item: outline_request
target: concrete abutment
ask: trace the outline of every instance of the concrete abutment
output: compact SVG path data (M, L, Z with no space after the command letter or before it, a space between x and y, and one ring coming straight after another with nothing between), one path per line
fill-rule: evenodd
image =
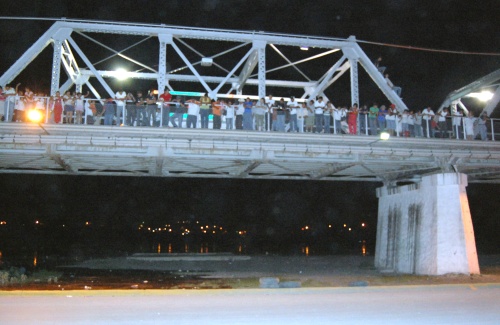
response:
M480 273L471 216L466 192L467 178L466 174L452 173L444 173L423 176L421 182L402 186L384 186L377 189L377 196L379 200L375 265L379 270L390 272L423 275L440 275L449 273L476 274Z

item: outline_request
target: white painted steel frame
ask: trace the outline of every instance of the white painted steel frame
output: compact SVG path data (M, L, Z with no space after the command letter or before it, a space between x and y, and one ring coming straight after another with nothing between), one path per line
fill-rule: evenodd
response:
M446 98L441 105L438 110L439 111L446 107L451 106L453 110L456 110L457 103L463 110L467 111L467 109L460 100L465 97L471 93L482 89L487 87L491 87L495 88L495 92L493 97L484 108L483 112L486 112L489 117L500 101L500 84L497 83L500 81L500 68L486 75L459 89L452 91Z
M298 69L297 65L341 50L349 60L349 64L342 67L351 69L351 104L359 101L357 63L361 64L373 80L392 103L402 110L407 107L402 101L388 86L383 77L356 42L355 38L342 39L270 33L215 29L203 29L187 27L113 22L70 20L63 19L54 23L21 57L0 78L0 84L4 85L11 81L50 43L54 43L51 86L51 95L61 89L60 80L60 67L62 62L69 79L63 85L64 90L69 89L73 83L79 88L84 84L88 85L96 97L101 98L89 81L88 77L95 77L104 88L109 95L115 94L102 77L117 77L114 71L98 71L70 35L74 32L111 51L113 55L104 59L119 56L136 64L149 71L129 73L128 77L157 80L160 93L166 87L172 89L169 84L169 80L199 82L214 99L217 95L221 84L228 83L239 95L245 85L257 85L259 98L266 95L266 86L275 86L299 88L304 89L305 95L324 94L324 90L334 82L346 69L339 71L337 78L332 79L328 78L320 80L314 81ZM234 76L229 70L216 65L227 73L226 77L202 75L188 59L175 42L182 43L199 55L204 55L185 43L182 39L196 39L212 41L226 41L252 45L252 52L247 58L239 77ZM99 33L143 36L147 39L156 36L159 40L158 71L123 54L130 46L123 50L117 51L90 37L85 33ZM277 49L277 45L297 47L323 48L327 51L293 63ZM193 75L178 75L172 71L166 72L168 46L172 47L177 55L182 59ZM305 81L271 80L266 78L267 73L292 66L306 79ZM267 67L265 49L269 45L288 63L280 67ZM70 44L87 66L87 70L79 68L66 42ZM218 84L213 90L209 85L212 81ZM251 74L257 65L258 70L256 75ZM232 72L237 72L233 67Z
M33 124L5 123L0 125L0 173L25 173L135 176L159 176L182 177L276 179L354 181L368 181L383 182L390 185L399 182L415 182L423 175L446 172L457 172L467 174L471 182L500 183L500 146L495 142L472 141L468 142L444 139L427 139L395 138L385 141L366 136L297 134L274 134L270 138L268 133L214 130L113 127L82 125L57 125L45 124L43 129Z

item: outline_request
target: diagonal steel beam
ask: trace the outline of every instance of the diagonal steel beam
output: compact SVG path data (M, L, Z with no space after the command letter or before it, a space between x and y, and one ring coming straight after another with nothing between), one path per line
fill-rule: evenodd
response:
M106 45L81 32L76 32L80 35L99 45L121 57L144 68L157 73L158 71L142 63L127 56L122 54Z
M99 81L108 93L109 96L112 97L115 95L113 91L98 72L87 57L74 40L70 37L68 37L68 40L72 46L79 55L81 58Z
M277 47L273 44L269 44L271 48L275 50L287 63L292 64L292 63ZM309 81L311 81L311 79L295 65L293 65L293 68L296 70Z
M345 55L343 55L328 71L322 81L315 86L310 94L310 98L315 98L318 94L323 92L330 84L331 79L340 66L346 59Z
M50 156L48 157L59 165L65 170L69 173L74 173L76 172L69 162L68 162L59 155L53 154L49 155Z
M318 170L312 171L309 175L311 179L320 179L329 175L334 174L341 171L357 165L359 163L331 163L333 164L329 164L325 167Z
M231 52L235 50L250 44L250 43L246 42L248 43L243 43L236 46L232 48L212 56L213 59ZM172 74L183 70L188 68L188 66L187 65L182 67L174 69L169 72L169 74ZM193 64L193 65L197 65L201 63L201 60L194 63Z
M140 44L152 38L152 36L150 36L143 39L120 51L105 58L93 63L94 65L95 66L112 58L119 55L128 50L139 45Z
M265 72L267 73L279 70L292 66L306 62L312 60L331 54L336 52L340 50L338 49L333 49L310 57L308 58L297 61L278 67L268 70ZM254 77L258 75L256 74L252 75L249 77Z
M192 51L202 58L203 58L207 57L201 53L185 42L181 39L180 38L176 38L177 42L178 41ZM217 67L226 72L227 73L230 71L215 62L212 63L212 64Z
M191 63L180 49L175 42L172 42L168 44L170 44L185 63L193 73L198 79L205 89L206 89L207 93L212 93L211 89Z
M227 75L219 84L214 90L213 92L216 94L218 93L220 89L224 86L231 76L233 76L236 71L245 61L254 51L253 49L250 49L245 55L234 67Z
M250 53L240 74L238 78L238 91L242 91L242 89L248 79L249 79L250 75L257 65L258 63L258 49L254 48L252 48L249 53Z

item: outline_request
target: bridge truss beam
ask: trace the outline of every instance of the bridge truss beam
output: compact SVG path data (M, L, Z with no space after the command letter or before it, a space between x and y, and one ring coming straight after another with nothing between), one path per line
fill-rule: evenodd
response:
M203 29L175 26L76 20L62 20L56 22L0 78L0 84L4 85L12 81L50 43L54 43L54 55L52 67L51 95L57 91L69 89L74 83L78 89L85 83L95 93L97 88L91 83L92 78L96 78L108 96L115 93L103 78L117 78L116 70L98 70L96 66L116 56L138 66L139 70L127 74L131 78L156 80L161 93L165 87L175 91L169 81L181 81L198 82L214 99L217 95L235 91L240 94L245 85L258 86L258 97L263 97L268 86L300 88L304 90L305 95L324 94L325 89L329 87L347 70L351 70L351 102L359 102L357 63L361 64L386 96L401 109L407 108L404 104L387 85L384 79L356 42L355 38L343 39L297 35L215 29ZM299 69L298 65L312 60L327 59L326 66L333 66L328 56L342 50L342 52L349 60L348 64L340 67L336 78L329 73L316 81ZM158 39L158 70L123 53L153 37ZM145 38L121 50L116 50L88 35L93 34L115 34L129 36L141 36ZM233 48L224 50L208 57L187 43L186 40L204 41L222 43L238 43ZM84 48L79 45L75 36L81 37L112 52L112 55L92 63ZM243 67L240 62L228 70L219 63L226 62L221 56L252 43L251 53L247 52ZM302 48L323 49L327 51L293 62L277 46L298 51ZM286 68L295 69L303 80L282 80L268 78L269 73ZM224 72L224 75L207 75L200 66L207 60ZM287 62L282 66L271 66L266 50L270 48ZM177 55L185 65L166 71L172 55ZM179 47L184 46L202 58L195 62ZM61 88L59 72L62 66L69 78ZM191 74L179 75L186 67ZM73 50L79 55L73 57ZM209 83L218 84L212 88ZM258 71L252 74L256 66ZM214 58L220 59L218 64ZM103 96L93 93L99 98Z

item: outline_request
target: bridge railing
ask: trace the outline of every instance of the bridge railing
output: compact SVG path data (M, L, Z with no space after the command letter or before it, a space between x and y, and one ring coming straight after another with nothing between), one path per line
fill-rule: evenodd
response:
M400 117L395 119L395 128L392 135L398 136L402 136L434 138L447 138L461 140L466 140L468 135L475 139L481 139L481 127L479 121L480 117L474 117L472 123L472 131L465 127L467 117L458 117L450 116L445 118L445 122L444 126L434 119L434 121L431 119L428 120L422 119L420 124L413 122L409 127L410 135L405 134L404 130L404 126ZM494 118L487 118L485 125L486 131L486 139L494 141L500 138L500 119ZM369 135L373 135L371 129L368 114L360 113L358 119L358 134ZM375 124L375 129L374 133L379 134L388 129L386 123L380 123L377 117Z
M443 125L436 121L422 119L421 124L415 124L411 127L410 134L405 133L404 126L399 115L395 120L395 128L392 135L400 137L411 136L409 137L445 138L461 140L466 140L468 135L472 136L472 139L481 139L481 129L478 117L475 117L471 134L466 126L466 117L458 117L450 116L446 117L445 126L446 130L442 130ZM376 118L374 131L373 127L370 123L368 113L361 112L358 116L356 125L357 129L357 135L377 135L388 129L386 122L382 123ZM29 107L24 107L25 112L31 109L36 109L43 112L43 122L48 123L54 123L53 108L53 104L48 96L34 96L33 101ZM101 117L102 107L98 107L97 111L93 112L88 105L91 100L99 106L104 106L106 99L84 98L84 110L82 116L82 124L89 124L98 125L102 124ZM486 129L486 139L494 141L500 138L500 119L492 118L488 118L485 125ZM3 121L12 121L14 110L16 106L16 101L24 99L24 96L16 96L14 102L8 99L0 100L0 108L4 105L4 114ZM340 129L332 116L330 132L334 134L345 134L350 133L345 120L341 121ZM156 121L150 119L150 125L163 127L163 119L162 119L164 107L162 102L157 102L157 114L161 117ZM121 120L114 122L121 125L126 120L127 114L126 105L122 105ZM61 114L61 121L65 121L66 116L64 110ZM170 102L170 111L175 107L176 102ZM183 120L186 120L187 113L183 113ZM225 117L222 115L222 123L225 124ZM266 125L272 124L272 121L266 121ZM76 123L76 118L74 117L71 123ZM210 125L212 122L212 115L210 115ZM173 117L174 113L170 112L170 116ZM113 104L116 112L116 104Z

